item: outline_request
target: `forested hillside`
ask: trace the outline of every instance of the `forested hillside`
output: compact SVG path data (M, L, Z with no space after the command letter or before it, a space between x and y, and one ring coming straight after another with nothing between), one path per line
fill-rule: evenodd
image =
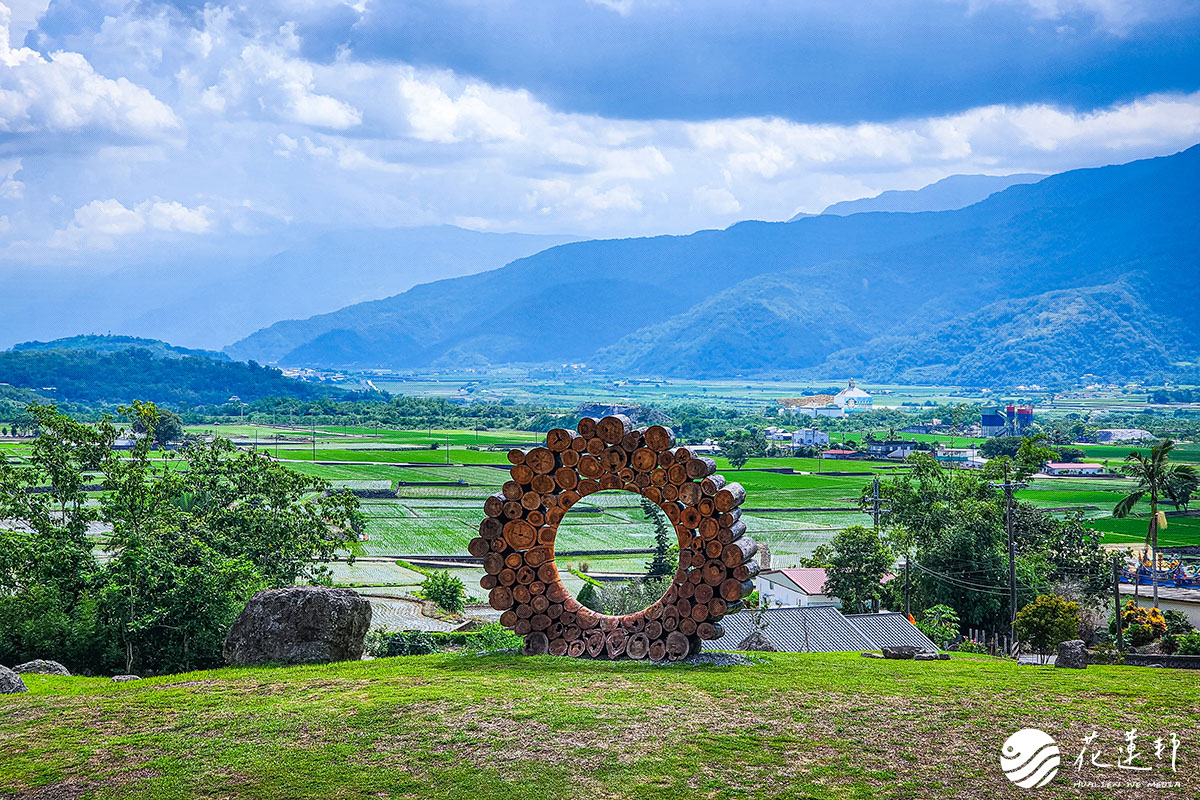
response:
M419 367L522 362L584 362L624 374L722 376L781 370L818 375L853 373L869 380L913 379L932 373L967 383L991 385L1093 374L1103 378L1163 380L1192 369L1200 351L1200 319L1190 312L1200 300L1197 282L1200 146L1172 156L1055 175L1034 184L1013 186L965 209L944 212L825 215L784 223L749 222L689 236L583 242L556 247L488 273L415 287L404 294L305 320L274 325L226 349L234 357L284 364Z

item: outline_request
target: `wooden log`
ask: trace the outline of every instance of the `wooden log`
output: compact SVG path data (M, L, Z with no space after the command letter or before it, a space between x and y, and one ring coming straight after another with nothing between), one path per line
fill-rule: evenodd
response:
M703 497L696 505L702 516L713 516L715 513L713 498L707 497Z
M665 450L657 453L657 458L658 466L662 467L665 470L674 464L674 454L669 450Z
M720 528L717 538L722 544L728 544L738 540L744 536L746 532L746 524L739 520L730 527L724 527Z
M490 544L492 552L503 554L508 548L507 543L502 536L495 539L491 540Z
M679 494L679 487L672 483L667 483L662 488L662 497L664 501L673 502L678 500Z
M589 438L581 435L577 435L573 437L571 445L571 450L577 453L581 454L586 451L588 439Z
M761 569L760 564L756 561L747 561L733 570L733 577L740 581L751 581L759 574Z
M685 484L688 480L686 464L677 461L667 468L667 475L670 483L679 486Z
M723 547L722 543L715 539L706 542L704 549L705 556L709 559L713 560L720 559L722 553Z
M623 449L630 453L643 446L642 431L636 429L623 436L620 444Z
M507 454L507 459L510 464L517 465L523 464L525 460L525 453L523 450L514 448L509 450Z
M499 573L504 567L504 557L499 553L493 552L486 554L483 558L483 567L486 574L495 575Z
M670 616L663 616L662 621L663 629L668 633L677 629L679 620L678 613Z
M649 472L658 466L657 454L652 450L646 447L642 447L634 450L630 457L630 465L636 470L640 472Z
M633 614L627 615L623 618L622 627L632 634L644 630L646 622L644 612L637 612Z
M582 639L583 635L583 631L578 626L573 624L568 624L564 630L563 638L569 641L574 641Z
M667 646L664 639L659 638L650 640L650 645L648 649L648 657L651 661L660 662L666 660L667 654Z
M758 548L757 543L751 537L743 537L725 546L722 555L722 560L727 567L735 568L754 556Z
M577 424L576 429L580 436L586 438L591 438L597 436L597 422L594 418L588 417L582 417Z
M663 628L662 623L658 618L647 622L645 630L645 634L650 640L654 640L660 638L663 632Z
M690 451L687 447L677 447L672 450L673 458L676 463L682 463L686 462L692 458L692 455Z
M702 583L695 587L693 595L693 602L706 605L712 600L715 595L715 589L710 584Z
M591 455L598 457L608 445L600 437L595 437L588 440L586 448L586 452Z
M509 500L504 503L502 517L509 520L521 518L525 515L525 510L519 501L513 500Z
M526 491L522 484L514 480L503 482L501 493L506 501L511 501L520 500Z
M602 490L622 489L622 482L617 474L609 473L605 473L601 478L599 482Z
M557 529L553 526L548 525L538 529L537 534L537 544L551 546L554 541L556 530Z
M720 527L730 527L742 517L742 509L739 507L727 512L721 512L719 518Z
M541 613L535 613L530 620L531 626L534 631L544 631L549 628L552 622L549 617Z
M697 622L689 616L680 619L679 628L680 632L690 637L696 633L697 627Z
M502 493L497 493L486 498L484 502L484 511L487 516L492 518L496 518L501 516L503 512L503 507L506 499Z
M482 589L489 590L496 587L499 583L497 577L493 575L484 574L480 579L480 585Z
M570 508L582 498L577 488L576 490L568 490L564 491L559 494L559 500L557 505L561 507L564 512Z
M580 458L578 466L578 473L585 478L596 479L600 477L604 471L604 467L598 458L592 455L585 455Z
M553 602L561 603L571 596L569 592L561 582L555 582L546 586L546 596Z
M543 447L535 447L526 454L526 465L530 467L535 474L547 474L552 472L558 466L555 454L548 449Z
M497 578L501 585L510 588L516 585L516 570L506 567L498 573Z
M633 484L636 472L630 467L627 466L617 471L617 475L623 485Z
M633 427L629 418L624 415L618 414L604 417L596 423L596 433L602 440L611 445L619 444L627 433L631 432Z
M518 618L522 620L528 620L533 616L534 611L531 605L527 604L520 604L513 608Z
M516 579L518 584L527 586L535 581L537 577L537 571L533 568L527 565L523 565L516 569Z
M681 512L680 507L676 502L671 502L667 501L659 505L668 519L674 524L678 524L680 521L680 516Z
M599 656L604 652L607 640L605 633L601 630L597 629L589 630L585 637L585 643L586 651L589 657L595 658Z
M727 480L723 475L717 474L706 476L700 483L700 487L704 495L708 496L712 496L726 486Z
M512 609L507 609L499 616L499 623L504 626L511 629L517 622L518 618Z
M560 454L560 459L564 467L571 468L577 467L581 457L581 453L574 449L570 449Z
M537 580L547 584L553 583L559 580L559 577L556 565L554 561L548 561L537 568Z
M514 552L506 555L504 560L505 566L512 569L516 569L524 564L524 559L522 553Z
M520 464L512 467L509 471L512 480L523 486L529 485L535 475L531 467L525 464Z
M566 639L560 638L554 638L549 641L548 654L554 656L567 656L569 644Z
M586 651L586 644L584 640L580 639L574 641L570 641L568 645L567 654L569 657L576 658L582 657Z
M716 472L716 466L715 462L712 458L704 457L693 457L686 462L687 476L694 480L700 480ZM527 453L527 463L530 457Z
M601 491L602 487L598 481L590 478L587 478L580 481L576 491L582 497Z
M687 506L680 511L680 523L689 529L696 529L702 518L700 511L696 508L692 506Z
M709 641L721 638L724 634L724 629L719 623L709 622L704 622L697 625L696 635L703 640Z
M609 658L615 660L625 654L628 638L627 633L623 630L618 628L607 633L606 640L605 650Z
M698 527L698 532L701 538L705 540L709 540L716 539L720 531L718 519L711 517L702 518Z
M728 611L728 603L722 597L714 597L709 602L709 611L710 619L714 621L718 620L725 616Z
M553 492L557 489L554 474L540 474L534 476L530 483L531 490L540 495L545 495ZM573 473L572 469L568 471Z
M709 611L707 603L702 604L697 603L692 606L690 617L698 623L699 623L707 619L709 615Z
M753 583L748 581L745 583L749 585L749 590L744 591L744 584L735 577L727 579L720 584L720 596L728 602L736 602L742 599L746 595L753 591Z
M525 637L525 646L523 651L525 655L543 655L547 654L549 646L549 640L545 633L535 630Z
M614 446L606 448L601 457L601 462L605 470L616 473L628 465L628 453L622 448Z
M683 583L679 584L677 591L678 597L673 609L677 614L679 609L678 604L678 600L689 600L694 596L696 585L689 580L685 580Z
M570 467L564 466L555 471L554 476L554 483L562 489L569 490L573 490L578 485L579 473L574 469Z
M539 581L535 581L529 585L528 588L531 594L536 596L544 594L548 586L544 583Z
M701 490L699 484L688 481L681 484L678 489L680 502L693 507L699 503L702 497Z
M545 439L547 449L553 452L560 453L570 448L573 437L571 432L565 429L559 428L553 428L548 431Z
M744 501L746 496L746 492L743 486L736 482L727 484L713 496L714 505L719 512L728 512L735 508L740 506Z
M666 470L660 467L654 467L649 474L651 484L656 487L663 487L669 483Z
M702 581L708 585L713 586L719 586L727 577L727 570L726 565L721 561L711 560L706 562L700 570L702 577Z
M688 572L688 582L694 585L698 585L703 582L703 574L701 570L693 569Z
M549 605L545 612L550 619L561 625L560 619L564 613L562 604L554 603Z
M643 495L652 502L656 504L662 501L662 493L660 488L656 486L650 486L643 491Z
M666 643L667 657L672 661L681 661L687 658L690 654L690 643L686 635L678 631L674 631L669 633L666 639Z
M504 523L492 516L488 516L483 519L479 526L479 533L482 538L490 542L492 540L502 535Z
M659 425L652 425L645 430L644 437L646 446L656 451L667 451L674 443L674 437L673 433L669 428Z
M545 513L538 509L527 512L525 520L536 528L542 527L545 523Z
M512 587L514 602L521 604L526 604L530 603L533 597L529 590L528 586L519 583Z
M513 595L511 589L505 586L498 586L489 591L489 604L494 610L503 611L510 609L513 605Z
M542 497L540 493L531 491L525 493L521 496L520 503L521 507L526 511L531 511L540 508L542 504Z
M514 519L505 524L503 528L505 541L513 548L517 550L524 550L534 546L537 539L537 529L526 520L522 519Z
M644 632L639 632L629 637L626 644L625 653L630 659L637 660L643 660L648 656L650 640Z

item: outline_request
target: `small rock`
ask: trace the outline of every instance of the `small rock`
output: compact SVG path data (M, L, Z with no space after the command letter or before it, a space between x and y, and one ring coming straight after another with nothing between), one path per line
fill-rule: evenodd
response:
M4 667L0 666L0 694L8 694L24 693L29 690L24 683L20 675Z
M913 659L916 661L934 661L941 660L940 655L935 652L923 652L914 653Z
M140 677L136 675L125 674L121 675L117 675L112 678L112 682L116 682L120 683L132 681L140 680Z
M39 674L69 676L71 674L67 668L60 663L52 660L44 660L38 659L17 666L13 668L13 672L24 674Z
M1087 668L1088 655L1083 641L1078 639L1063 642L1059 644L1055 665L1058 668L1083 669Z
M897 659L908 660L913 659L916 654L922 650L913 646L900 646L896 647L881 647L883 657L889 659Z
M881 654L872 652L863 652L859 654L865 658L880 659L884 657Z
M951 658L949 653L939 653L938 656L939 660L947 660L947 662Z
M749 651L770 652L775 652L779 649L759 630L755 630L743 639L736 649L745 652Z

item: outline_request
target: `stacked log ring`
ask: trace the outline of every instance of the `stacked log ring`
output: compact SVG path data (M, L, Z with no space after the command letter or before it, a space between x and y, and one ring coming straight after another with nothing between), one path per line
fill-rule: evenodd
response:
M673 432L660 425L634 429L628 417L615 415L600 419L582 418L575 432L560 428L548 431L544 446L509 451L510 475L501 492L486 499L478 537L469 542L469 553L482 560L485 574L480 582L503 625L524 637L526 653L614 659L681 660L698 651L701 641L722 637L721 617L739 608L743 597L750 593L760 566L753 560L757 547L740 518L745 489L715 473L715 462L674 445ZM679 544L679 567L663 597L643 610L623 616L604 615L580 604L561 582L555 561L554 542L559 523L572 506L591 493L616 489L639 494L657 504L675 527Z

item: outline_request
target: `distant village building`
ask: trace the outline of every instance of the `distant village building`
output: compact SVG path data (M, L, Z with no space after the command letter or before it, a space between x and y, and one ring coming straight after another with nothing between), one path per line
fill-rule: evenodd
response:
M1105 469L1102 464L1085 462L1081 463L1057 462L1050 462L1045 465L1043 472L1048 475L1068 476L1105 475Z
M943 447L935 452L935 460L939 463L950 467L964 469L982 469L988 460L980 456L975 448L951 448Z
M830 417L839 418L855 411L872 410L872 395L856 387L854 379L850 379L848 386L835 395L819 394L796 398L785 398L778 401L782 411L793 415L805 415L813 417Z
M998 408L990 411L984 411L981 416L980 427L980 435L984 437L1013 436L1025 435L1033 424L1033 407L1010 404L1002 410Z
M824 584L826 580L826 570L819 568L791 568L760 572L755 581L755 586L759 594L760 604L763 608L780 607L805 607L815 605L830 605L840 607L841 603L840 599L824 593Z
M828 446L830 442L830 438L829 434L821 431L814 427L796 430L791 436L792 444L798 446L802 446L817 447Z
M909 434L928 434L932 433L935 427L935 423L929 422L931 423L923 423L913 424L900 429L899 432Z
M1157 438L1155 435L1148 431L1141 429L1118 428L1116 429L1102 429L1097 431L1095 435L1096 442L1101 443L1136 441L1153 440Z
M904 460L917 449L918 443L913 441L890 440L886 441L869 443L868 452L873 457L894 460Z
M840 460L851 460L861 458L861 455L858 451L842 449L831 449L823 452L822 456L827 459Z

